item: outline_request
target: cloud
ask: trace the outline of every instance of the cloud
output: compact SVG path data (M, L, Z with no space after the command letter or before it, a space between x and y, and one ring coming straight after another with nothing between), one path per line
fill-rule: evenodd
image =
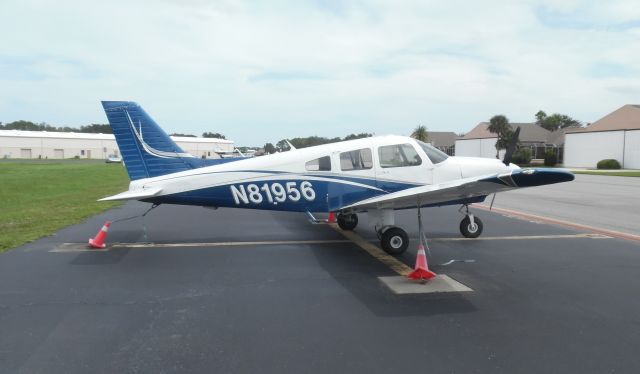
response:
M259 145L286 137L313 135L337 136L357 132L409 134L419 122L434 130L463 132L494 114L503 113L515 121L530 121L537 109L565 113L588 123L624 104L633 102L638 93L618 87L640 87L640 80L634 69L640 50L639 8L631 1L599 2L582 1L554 2L439 2L337 1L213 2L201 0L177 1L68 1L57 3L11 0L0 3L0 30L3 35L0 52L0 121L28 119L59 124L80 124L106 121L98 102L103 99L129 99L138 101L168 130L184 133L221 132L242 144Z

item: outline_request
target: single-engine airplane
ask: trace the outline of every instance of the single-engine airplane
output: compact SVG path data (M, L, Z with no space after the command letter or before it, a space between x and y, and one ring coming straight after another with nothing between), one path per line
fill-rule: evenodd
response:
M400 209L454 205L461 205L465 215L460 224L460 231L465 237L476 238L482 233L483 225L481 219L469 213L468 204L484 201L487 196L502 191L569 181L574 179L573 173L560 169L528 168L522 169L510 162L518 140L519 127L515 132L502 161L495 159L449 156L428 144L405 136L377 136L299 149L253 158L200 159L183 151L137 103L124 101L102 101L103 106L116 139L131 181L128 191L101 200L138 200L155 204L174 204L304 212L335 212L339 227L345 230L354 230L358 223L358 213L369 212L384 250L393 255L401 254L407 249L409 241L406 231L394 224L394 211Z

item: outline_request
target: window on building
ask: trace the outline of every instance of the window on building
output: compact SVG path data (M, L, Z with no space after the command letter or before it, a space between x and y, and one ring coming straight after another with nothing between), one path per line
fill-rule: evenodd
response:
M326 156L316 159L306 162L305 167L307 171L331 171L331 160L329 156Z
M372 151L368 148L364 148L366 149L362 149L346 152L340 153L340 162L341 170L346 171L352 170L356 170L371 169L373 165L372 158Z
M429 144L419 141L417 141L420 146L424 151L433 164L437 164L441 162L442 162L448 158L448 155L434 147Z
M81 156L84 156L85 154L85 150L81 150L80 152Z
M383 168L414 166L420 165L422 161L415 149L411 144L398 144L396 145L382 146L377 150L379 151L380 165Z
M208 156L211 156L211 152L209 151L207 152Z

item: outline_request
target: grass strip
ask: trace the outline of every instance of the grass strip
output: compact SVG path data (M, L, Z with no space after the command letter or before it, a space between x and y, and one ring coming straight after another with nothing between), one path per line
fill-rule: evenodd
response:
M103 161L91 160L33 160L29 161L21 160L13 161L3 160L0 164L0 253L23 244L53 233L64 227L80 222L91 216L120 204L119 202L96 202L97 199L126 190L129 182L125 167L121 164L107 164Z
M640 172L636 172L612 171L584 171L580 170L582 171L571 171L575 174L599 175L610 176L635 177L640 177Z

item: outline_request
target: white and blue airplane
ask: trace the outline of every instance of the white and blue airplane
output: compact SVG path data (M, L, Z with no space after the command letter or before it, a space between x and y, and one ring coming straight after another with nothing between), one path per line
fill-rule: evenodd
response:
M405 136L379 136L328 144L252 158L200 159L183 151L137 103L124 101L102 101L103 106L116 139L131 181L128 191L100 200L138 200L155 204L172 204L304 212L335 212L338 225L344 230L354 230L358 223L357 213L367 212L372 218L383 249L390 254L401 254L408 248L408 234L394 223L394 210L449 205L461 205L465 215L459 226L464 237L475 238L482 234L483 226L481 219L469 213L468 204L483 202L488 195L507 190L570 181L575 177L569 171L558 169L522 169L509 162L516 146L519 129L517 129L503 161L495 159L449 156L428 144Z

